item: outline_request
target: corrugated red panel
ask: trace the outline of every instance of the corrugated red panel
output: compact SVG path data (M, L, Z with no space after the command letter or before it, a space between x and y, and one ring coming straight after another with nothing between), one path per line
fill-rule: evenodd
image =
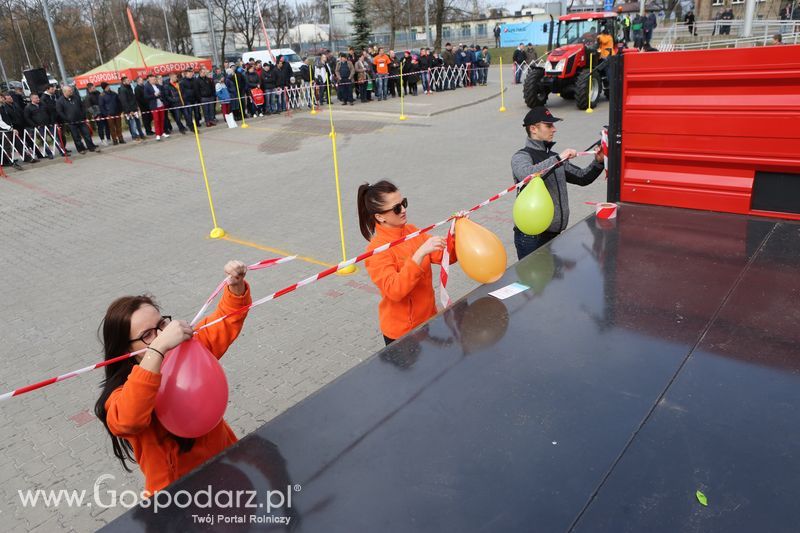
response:
M750 209L754 176L757 171L798 174L800 180L800 45L719 50L632 54L625 56L622 124L621 200L630 202L800 219L800 215L793 213L770 213Z

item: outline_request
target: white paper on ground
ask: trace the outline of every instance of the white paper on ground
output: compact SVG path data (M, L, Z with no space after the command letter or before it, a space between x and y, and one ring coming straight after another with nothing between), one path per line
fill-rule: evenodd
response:
M509 285L488 293L490 295L502 300L510 297L524 291L529 289L529 287L520 283L516 282Z

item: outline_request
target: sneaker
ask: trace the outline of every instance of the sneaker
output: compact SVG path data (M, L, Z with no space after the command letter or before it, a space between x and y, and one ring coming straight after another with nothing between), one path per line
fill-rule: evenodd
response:
M185 130L181 130L181 134L186 135L187 133L188 132L184 129Z
M113 145L115 146L118 145L118 142L115 138L113 141Z
M109 145L107 140L105 139L101 139L101 143L103 146L107 146Z
M170 136L169 134L165 133L161 136L164 138L169 138Z
M263 117L263 113L259 113L258 116L259 117Z
M161 136L160 135L156 135L156 141L160 141L161 140Z
M78 153L82 155L86 154L86 150L79 150Z

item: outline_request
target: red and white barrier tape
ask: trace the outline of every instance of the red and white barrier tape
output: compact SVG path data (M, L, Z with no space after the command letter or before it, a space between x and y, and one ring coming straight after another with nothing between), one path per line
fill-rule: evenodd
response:
M532 179L537 176L544 175L566 161L559 161L536 174L531 174L519 182L498 193L464 212L450 216L446 219L418 230L395 241L380 246L355 257L341 262L325 270L257 300L230 313L203 325L195 332L205 329L262 304L278 298L333 274L338 271L415 238L420 235L453 221L461 216L465 216L524 186ZM144 352L144 350L139 350L74 371L8 392L0 396L0 402L82 374L94 369L104 367ZM290 260L295 257L289 257L276 260L266 260L251 266L262 268ZM577 156L594 155L594 152L579 152ZM215 294L220 291L225 282L215 289ZM207 307L210 302L208 300L203 307Z

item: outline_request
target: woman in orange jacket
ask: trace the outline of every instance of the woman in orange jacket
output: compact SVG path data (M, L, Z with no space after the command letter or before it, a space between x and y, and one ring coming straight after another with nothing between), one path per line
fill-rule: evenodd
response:
M380 291L382 298L379 304L379 315L380 327L387 345L427 320L437 313L432 282L431 263L441 264L446 240L440 237L420 235L415 238L366 259L365 264L370 277ZM381 181L372 185L362 184L358 191L358 210L361 233L369 242L367 252L418 230L415 226L407 223L406 210L408 203L393 183ZM449 251L452 263L456 261L455 250L451 247Z
M108 307L102 326L105 360L145 348L144 353L106 367L102 392L95 406L95 414L102 421L111 437L114 454L129 473L127 461L137 462L145 477L145 491L149 495L165 487L237 441L236 436L224 420L204 436L197 438L184 438L173 435L158 422L154 409L161 378L160 370L165 353L193 336L193 330L186 321L172 321L170 317L162 315L156 303L149 296L125 296L116 300ZM224 269L230 280L215 312L201 322L199 326L251 303L249 287L244 280L247 268L241 261L229 261ZM244 312L198 332L197 338L217 359L221 358L241 330L247 313Z

